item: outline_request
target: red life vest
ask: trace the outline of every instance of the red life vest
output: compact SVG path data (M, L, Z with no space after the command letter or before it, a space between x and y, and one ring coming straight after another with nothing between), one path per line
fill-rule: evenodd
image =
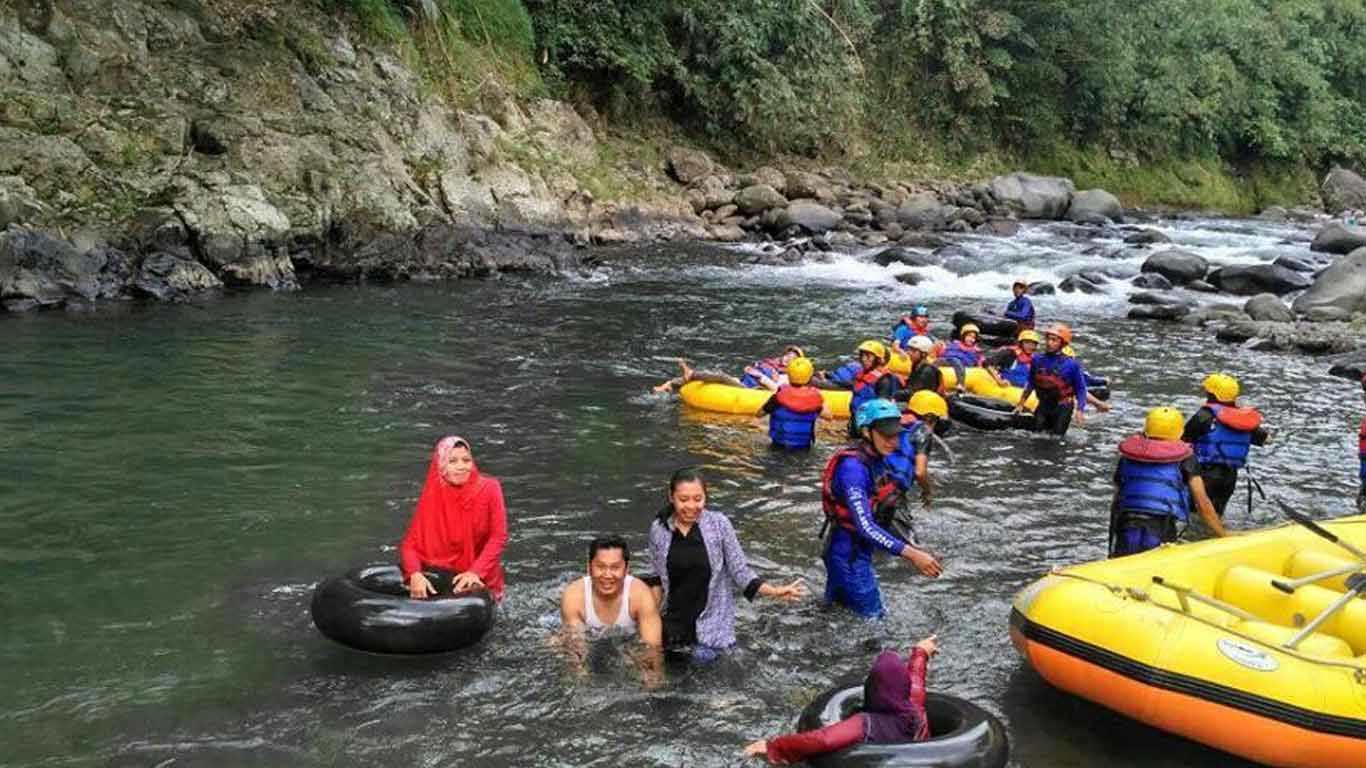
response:
M774 397L779 405L797 413L807 413L818 412L823 409L824 403L820 390L809 385L799 386L786 385L779 388Z
M1028 366L1032 364L1032 354L1025 351L1023 349L1018 343L1009 347L1013 351L1017 363Z
M1031 371L1032 381L1035 389L1045 392L1055 393L1060 402L1067 403L1075 398L1075 391L1069 381L1053 369L1033 364ZM1064 363L1068 358L1059 356Z
M1359 433L1359 454L1364 457L1366 457L1366 418L1364 418Z
M833 494L833 480L838 465L846 458L855 458L870 465L875 465L879 458L870 447L863 443L856 447L846 447L836 452L829 460L822 473L822 507L827 521L851 531L855 531L852 512ZM870 498L871 509L876 509L887 503L894 501L900 490L890 476L874 477L875 488ZM873 476L873 467L869 466L869 473Z
M866 386L875 386L880 379L889 372L880 365L871 369L863 371L853 382L853 390L856 392Z
M1164 464L1180 462L1194 454L1190 444L1177 440L1157 440L1134 434L1119 444L1119 452L1125 457L1135 461Z

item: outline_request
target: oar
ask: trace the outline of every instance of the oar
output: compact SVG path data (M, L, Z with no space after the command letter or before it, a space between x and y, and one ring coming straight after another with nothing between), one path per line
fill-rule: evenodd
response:
M1188 587L1170 583L1160 576L1152 576L1152 583L1174 591L1177 595L1183 611L1189 613L1189 606L1187 600L1191 599L1209 606L1231 614L1243 620L1254 621L1259 618L1251 613L1229 603L1199 593Z
M1348 590L1339 598L1326 608L1312 621L1304 627L1301 631L1283 645L1289 649L1295 649L1299 643L1359 595L1366 589L1366 574L1354 574L1347 579Z
M1357 562L1344 565L1319 573L1291 580L1272 579L1271 583L1273 587L1287 594L1292 594L1300 587L1335 577L1360 571L1366 568L1366 563Z
M1308 529L1315 534L1335 544L1349 552L1359 560L1366 564L1366 553L1321 526L1313 520L1303 514L1292 509L1282 501L1277 498L1276 502L1281 508L1286 517Z

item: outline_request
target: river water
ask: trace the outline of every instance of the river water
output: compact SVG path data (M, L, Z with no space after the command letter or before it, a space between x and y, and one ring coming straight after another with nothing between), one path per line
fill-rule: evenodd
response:
M855 255L780 267L746 264L749 253L666 247L619 251L588 276L421 285L321 287L293 295L246 294L199 305L107 308L90 314L44 314L0 322L0 766L739 765L743 743L790 728L803 704L842 675L862 672L875 649L938 633L943 651L931 668L931 686L976 700L1008 723L1015 766L1227 766L1235 761L1053 691L1020 663L1006 636L1011 595L1054 565L1103 557L1114 446L1157 403L1196 408L1202 374L1218 368L1240 375L1248 401L1267 411L1276 440L1254 457L1268 493L1323 515L1345 514L1355 493L1356 394L1309 357L1247 352L1213 342L1210 331L1124 320L1126 285L1103 295L1039 297L1040 316L1072 320L1087 368L1111 376L1116 407L1058 441L1030 434L957 432L948 438L957 462L935 457L940 500L918 527L947 568L933 583L890 561L880 565L889 619L869 625L810 601L791 608L764 601L740 607L740 652L712 668L673 670L662 690L645 692L608 650L588 678L574 677L548 648L559 587L582 572L585 540L596 531L623 531L640 547L669 472L682 465L704 464L713 483L711 506L730 514L752 561L770 580L804 576L818 594L824 576L816 556L819 469L840 438L831 427L812 456L775 456L754 420L694 414L647 387L673 372L673 357L733 370L794 340L831 364L864 336L882 334L912 301L926 301L941 321L956 307L1005 304L1010 276L1055 280L1084 267L1136 272L1142 251L1106 256L1119 242L1075 240L1066 226L1032 226L1014 240L966 239L973 261L962 276L937 268L915 289ZM462 654L414 659L370 657L331 644L312 629L307 608L314 582L364 562L391 561L423 480L431 443L446 432L468 436L484 471L502 478L510 510L509 594L490 637ZM1306 251L1307 230L1261 223L1197 220L1157 224L1180 244L1226 264ZM1247 511L1240 495L1228 519L1236 529L1274 522L1270 504Z

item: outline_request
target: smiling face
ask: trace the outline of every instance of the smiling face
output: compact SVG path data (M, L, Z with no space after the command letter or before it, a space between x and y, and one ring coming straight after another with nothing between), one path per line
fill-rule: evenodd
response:
M1055 334L1049 333L1045 335L1045 341L1047 349L1050 353L1057 353L1063 348L1063 339Z
M616 597L621 591L627 571L627 563L622 549L614 547L605 547L597 550L588 565L588 571L594 593L599 597L608 599Z
M871 352L861 351L859 354L859 361L864 370L871 370L877 366L880 361L879 357Z
M705 489L700 481L687 481L679 483L670 493L670 501L673 507L675 520L685 525L692 525L697 521L705 505L706 497Z
M961 340L965 346L975 346L978 340L978 334L973 332L969 332L962 335Z
M441 475L447 483L458 486L466 483L469 479L474 467L474 462L470 450L461 444L452 447L441 469Z
M1020 342L1021 349L1027 354L1033 355L1037 351L1038 342L1028 340Z

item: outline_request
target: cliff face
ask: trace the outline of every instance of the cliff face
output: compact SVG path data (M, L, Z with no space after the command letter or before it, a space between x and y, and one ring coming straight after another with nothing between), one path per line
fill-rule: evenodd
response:
M569 173L524 167L512 155L559 157L565 166L591 167L599 149L592 129L569 105L547 99L519 104L493 85L479 95L480 112L455 109L390 50L369 45L343 18L300 3L292 18L235 18L232 0L0 0L0 228L19 224L71 241L34 245L33 232L26 232L18 267L43 272L54 282L33 296L6 289L11 310L64 295L99 299L73 287L96 269L98 281L113 287L124 274L129 291L154 295L165 292L156 271L192 273L188 285L241 284L291 288L297 285L296 269L348 277L448 277L503 268L551 268L569 258L565 234L587 241L613 211L595 204ZM697 222L682 200L656 211L655 221L696 234Z

